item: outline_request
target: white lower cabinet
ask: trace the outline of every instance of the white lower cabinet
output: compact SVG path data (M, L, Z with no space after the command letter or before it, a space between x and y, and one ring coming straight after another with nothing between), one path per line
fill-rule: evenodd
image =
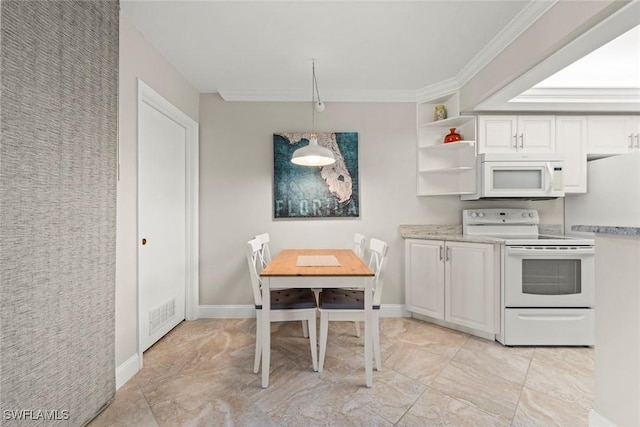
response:
M471 333L478 331L483 336L499 332L498 310L499 294L499 258L493 244L429 240L407 239L405 243L405 284L406 306L409 311L438 320L443 321L445 326L459 326Z

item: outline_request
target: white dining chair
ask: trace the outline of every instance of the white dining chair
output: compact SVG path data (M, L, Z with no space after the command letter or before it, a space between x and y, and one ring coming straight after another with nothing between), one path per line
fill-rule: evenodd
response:
M271 322L292 321L301 320L309 325L308 330L313 367L314 371L318 371L316 329L316 321L317 303L312 291L308 289L285 289L271 290L270 298L271 302ZM246 255L250 273L256 312L256 342L254 366L254 373L258 373L262 354L262 327L270 328L270 325L262 325L262 285L259 274L261 262L260 256L261 242L257 239L253 239L247 242L247 251Z
M353 244L354 242L354 249L353 249L357 256L363 260L365 260L365 248L366 236L362 234L358 233L356 233L355 232Z
M359 233L355 233L354 238L354 252L360 259L365 260L366 236ZM359 321L354 321L356 337L360 337L360 328Z
M270 237L269 233L262 233L253 237L258 241L260 245L260 249L258 257L260 264L260 271L266 267L271 261L271 255L269 245L270 241ZM308 323L303 320L302 325L303 337L308 338L309 336ZM316 295L316 302L318 301L317 294Z
M361 260L365 261L365 250L366 236L359 233L355 233L353 241L353 251ZM354 324L356 337L360 337L360 328L359 321L355 321ZM316 297L316 299L319 303L319 296L322 290L320 289L312 288L313 291Z
M270 237L269 233L263 233L253 237L258 240L260 244L259 259L263 268L267 266L271 261L271 256L269 247Z
M326 352L329 321L365 321L364 304L364 290L358 290L335 288L325 288L321 294L320 301L320 351L318 371L322 373ZM374 271L375 275L373 279L373 317L372 332L374 356L377 371L381 371L381 359L379 329L379 315L381 298L384 281L384 272L387 260L388 245L383 241L372 238L369 245L370 255L369 267Z

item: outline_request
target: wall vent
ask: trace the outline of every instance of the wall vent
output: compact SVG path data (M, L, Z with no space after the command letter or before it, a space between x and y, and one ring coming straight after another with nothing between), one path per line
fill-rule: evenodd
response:
M149 313L149 335L151 335L155 332L170 319L175 315L175 304L176 306L175 298L172 299L151 310Z

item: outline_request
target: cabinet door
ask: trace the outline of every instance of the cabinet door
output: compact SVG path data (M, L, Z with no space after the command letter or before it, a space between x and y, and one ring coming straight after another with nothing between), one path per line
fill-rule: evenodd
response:
M534 152L538 153L555 152L555 116L519 116L517 128L518 150L525 152Z
M517 121L515 116L480 116L478 119L478 153L501 152L516 152Z
M587 121L588 131L588 140L587 149L588 154L620 154L629 152L633 149L635 142L633 136L629 130L629 116L589 116Z
M444 319L444 263L443 259L444 249L444 242L438 241L416 240L406 240L405 245L406 267L405 274L405 302L408 310L414 312L440 319Z
M489 333L495 333L496 285L496 276L493 245L485 244L454 242L446 242L445 279L445 320L453 323Z
M563 169L564 183L564 189L566 193L587 193L587 157L586 153L587 131L587 118L583 116L556 116L556 151L564 156L564 165Z

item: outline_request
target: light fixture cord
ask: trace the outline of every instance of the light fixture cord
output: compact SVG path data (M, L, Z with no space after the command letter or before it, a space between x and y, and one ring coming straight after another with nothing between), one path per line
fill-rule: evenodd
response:
M315 107L316 103L316 94L314 90L316 79L316 61L313 61L311 67L311 134L314 134L316 131L316 111Z
M320 103L322 102L320 97L317 80L315 73L315 63L314 61L313 68L313 79L315 92L317 96L318 102Z
M315 71L315 59L312 62L312 133L315 134L315 114L316 94L319 103L323 102L321 101Z
M312 64L312 107L311 105L312 111L312 134L315 134L315 90L316 86L315 67L315 61L313 61Z

